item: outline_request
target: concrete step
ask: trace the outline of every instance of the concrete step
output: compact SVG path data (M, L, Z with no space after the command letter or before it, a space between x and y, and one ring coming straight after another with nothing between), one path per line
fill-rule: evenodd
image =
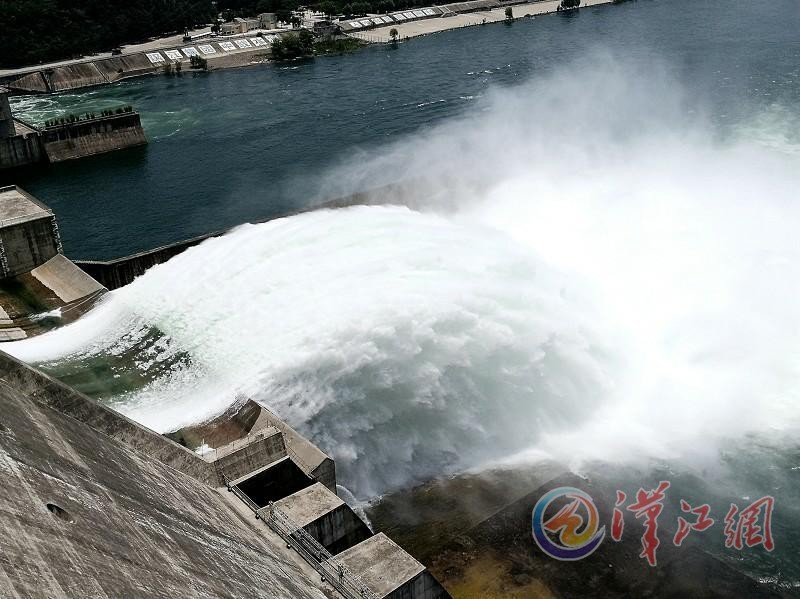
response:
M329 552L334 555L363 541L373 535L368 527L343 500L320 483L316 483L274 503L293 523L301 527L307 532Z
M450 598L449 594L424 566L383 533L379 533L340 553L333 559L358 577L380 599L437 599Z

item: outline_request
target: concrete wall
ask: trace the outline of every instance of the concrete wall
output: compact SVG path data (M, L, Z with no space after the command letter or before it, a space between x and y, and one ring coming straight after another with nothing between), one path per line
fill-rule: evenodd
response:
M27 94L36 93L46 93L50 91L43 73L40 70L35 72L19 75L4 77L0 83L15 93Z
M48 83L49 90L53 92L58 92L97 85L106 84L108 81L97 68L94 63L88 62L58 67L44 71L44 76Z
M268 503L282 499L300 490L310 486L315 483L295 464L290 457L285 457L252 475L242 480L237 481L238 488L248 496L258 507L265 507Z
M213 465L193 452L146 428L83 395L70 387L36 370L0 351L0 381L43 404L90 426L95 430L104 434L211 486L217 486L217 474Z
M50 162L58 162L141 145L145 145L147 141L143 131L138 113L126 113L85 121L80 121L65 125L46 128L42 134L42 142L44 150Z
M42 403L31 380L8 380L6 367L4 384L0 386L0 483L3 487L0 496L0 597L42 599L96 598L219 598L324 599L332 595L321 590L319 578L258 521L229 505L227 491L219 492L149 456L147 444L138 451Z
M257 435L247 437L228 446L224 446L208 456L214 459L216 470L220 474L219 485L225 484L225 476L229 480L238 479L263 467L287 455L282 435L277 429L271 428L261 432Z
M16 129L8 98L9 91L6 88L0 87L0 138L6 138L16 136Z
M44 217L1 228L3 233L0 237L0 277L7 277L19 275L30 271L46 262L59 253L59 239L55 223L55 216Z
M7 169L28 166L42 162L45 159L38 135L19 135L8 138L0 138L0 169Z
M344 504L303 527L303 528L332 554L334 555L370 537L372 533L364 522L360 520L348 505Z
M137 277L145 273L149 268L162 263L209 238L223 234L223 232L217 232L197 237L111 261L98 261L78 260L74 262L87 273L109 289L116 289L131 283Z
M436 579L426 570L400 588L385 596L388 599L448 599L450 596Z
M161 67L156 66L148 60L144 54L133 54L131 55L119 56L97 61L93 64L105 79L111 82L117 81L125 78L158 72Z

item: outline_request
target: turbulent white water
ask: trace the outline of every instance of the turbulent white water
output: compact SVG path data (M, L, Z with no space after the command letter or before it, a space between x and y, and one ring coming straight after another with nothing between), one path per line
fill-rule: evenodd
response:
M793 429L800 419L798 395L800 247L798 243L800 159L786 144L757 144L735 135L720 136L678 93L676 83L662 74L629 73L606 59L494 95L468 116L397 144L381 156L354 160L330 179L355 186L390 168L435 177L424 196L436 198L417 211L402 207L367 207L315 212L237 230L193 248L114 293L78 322L38 338L3 346L22 359L58 364L125 352L160 331L136 360L142 372L167 363L167 374L115 398L115 406L144 424L165 431L215 415L243 393L267 404L335 455L345 486L362 498L426 477L525 452L542 452L576 464L586 458L629 459L650 456L685 456L713 450L718 439Z

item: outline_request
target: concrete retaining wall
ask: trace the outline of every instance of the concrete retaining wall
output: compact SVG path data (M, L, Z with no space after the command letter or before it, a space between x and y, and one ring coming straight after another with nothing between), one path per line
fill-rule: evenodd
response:
M7 77L3 78L2 84L10 90L19 94L47 93L51 91L42 71L25 74L26 75Z
M348 505L343 504L311 523L307 524L303 528L332 554L334 555L359 543L372 535L367 526L359 519Z
M54 163L136 146L145 145L147 141L143 131L138 113L126 113L91 120L77 122L45 129L42 134L42 145L49 160Z
M29 272L48 261L59 253L59 240L55 223L55 216L32 220L3 228L0 244L0 253L3 257L0 261L0 276L5 277L11 277Z
M190 597L198 599L274 598L321 599L332 596L320 589L319 577L258 521L237 511L229 502L229 492L220 492L163 464L145 451L139 452L44 404L36 394L43 381L8 379L9 359L0 354L4 378L0 388L0 530L3 536L0 557L0 597L35 599L96 598L161 598ZM147 432L156 441L159 435Z
M221 447L215 452L207 455L214 460L216 468L220 475L218 480L221 487L226 481L222 474L229 480L234 480L251 473L287 455L282 434L276 429L271 427L261 431L256 435L249 436L241 440L236 441L229 445Z
M70 387L34 369L3 352L0 352L0 381L16 389L35 400L92 427L92 428L134 448L194 478L212 486L217 486L217 475L213 465L193 452L146 428L83 395Z
M151 63L143 54L132 54L134 55L119 56L97 61L94 64L99 73L109 82L117 81L125 78L158 72L159 68Z
M23 167L32 165L43 161L44 157L39 138L37 135L28 135L26 136L18 135L13 137L0 139L0 169Z
M224 232L215 232L151 250L111 261L74 261L78 266L109 289L116 289L131 283L137 277L145 273L149 268L162 263L209 238L221 235Z
M45 71L44 75L49 85L49 91L58 92L108 83L108 80L103 76L94 63L88 62L58 67Z

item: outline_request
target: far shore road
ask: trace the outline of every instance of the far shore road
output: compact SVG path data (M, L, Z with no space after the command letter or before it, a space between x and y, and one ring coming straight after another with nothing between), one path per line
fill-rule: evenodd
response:
M505 6L494 10L457 14L456 16L425 19L406 23L398 23L361 32L354 32L347 35L366 41L377 43L386 43L391 41L389 33L392 29L397 29L399 40L426 35L443 31L478 25L485 23L497 23L505 20ZM556 12L561 0L547 0L511 6L514 18L520 18ZM582 0L580 8L611 3L614 0Z

